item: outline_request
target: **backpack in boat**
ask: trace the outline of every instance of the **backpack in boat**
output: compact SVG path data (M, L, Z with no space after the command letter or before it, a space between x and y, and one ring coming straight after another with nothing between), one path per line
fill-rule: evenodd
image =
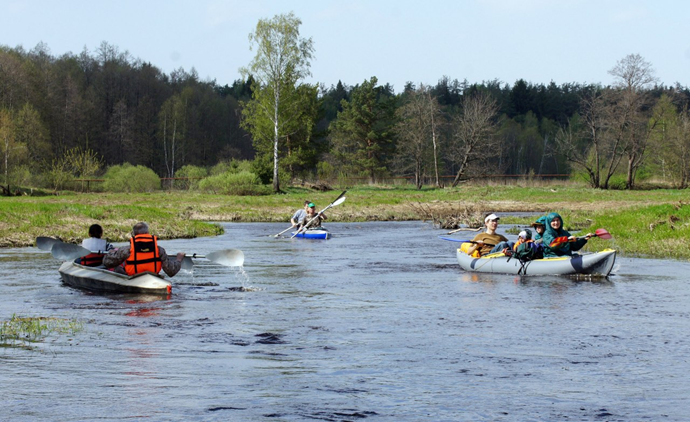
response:
M520 244L514 252L513 257L523 261L538 259L543 259L543 246L541 243L529 242L524 243Z

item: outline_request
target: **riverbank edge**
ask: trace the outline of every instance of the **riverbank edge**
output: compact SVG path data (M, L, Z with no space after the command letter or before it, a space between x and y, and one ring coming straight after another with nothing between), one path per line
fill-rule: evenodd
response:
M615 236L613 241L591 240L589 247L596 250L612 247L624 255L659 258L690 259L690 206L680 198L687 198L687 193L674 190L658 191L605 192L568 186L534 187L480 187L458 189L415 190L396 188L353 188L346 194L347 202L328 210L329 221L339 222L392 221L426 221L439 227L439 235L450 227L443 224L460 222L459 217L474 219L473 227L481 225L481 216L490 212L536 215L555 210L563 215L568 230L587 232L603 226ZM105 228L105 238L112 242L127 241L132 225L139 221L148 221L153 233L163 239L206 237L223 233L221 222L284 222L287 228L292 214L306 198L317 203L317 208L323 208L336 198L342 191L318 192L297 188L286 194L257 197L232 197L184 192L144 194L71 194L58 196L6 198L0 199L0 247L32 247L37 236L51 236L70 243L81 243L90 224L99 223ZM529 225L530 217L510 216L501 220L503 224Z

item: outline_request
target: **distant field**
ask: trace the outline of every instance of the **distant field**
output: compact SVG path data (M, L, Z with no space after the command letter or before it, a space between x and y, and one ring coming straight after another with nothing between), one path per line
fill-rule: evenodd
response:
M329 220L339 222L426 220L441 224L463 223L476 225L482 215L491 212L519 212L542 213L556 211L562 214L569 230L588 230L604 227L614 235L614 241L590 241L591 248L615 247L625 254L690 259L690 193L685 190L664 189L637 191L603 191L563 184L540 187L497 186L467 186L455 188L417 190L412 187L388 186L357 187L348 189L346 202L328 211ZM321 192L295 187L288 188L286 194L261 196L225 196L176 191L147 194L68 193L57 196L0 198L0 246L31 246L37 236L54 236L70 242L78 242L84 237L90 224L99 223L105 228L105 236L112 241L125 240L133 224L139 221L147 221L155 234L163 238L187 238L219 234L223 230L212 222L230 221L241 222L287 222L292 214L306 199L315 202L318 210L333 201L344 189ZM502 223L529 224L529 218L512 217L503 219Z

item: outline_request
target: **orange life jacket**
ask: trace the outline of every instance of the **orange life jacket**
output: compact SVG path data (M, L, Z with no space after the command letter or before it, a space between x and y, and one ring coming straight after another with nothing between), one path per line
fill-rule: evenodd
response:
M102 265L104 254L100 253L91 253L79 259L79 264L86 266L93 266L93 267Z
M517 242L514 244L513 249L515 251L517 251L518 246L523 243L530 243L534 242L532 239L526 240L519 238Z
M147 234L139 234L130 239L130 256L125 262L125 270L128 275L133 275L149 271L157 274L161 271L162 265L159 254L157 244L157 237Z

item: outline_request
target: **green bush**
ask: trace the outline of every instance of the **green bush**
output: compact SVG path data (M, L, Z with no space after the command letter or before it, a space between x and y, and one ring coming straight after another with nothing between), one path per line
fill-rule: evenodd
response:
M236 160L234 159L230 161L222 161L212 167L210 171L210 175L219 175L225 173L239 173L244 171L251 172L253 171L252 166L252 162L245 160Z
M270 187L261 184L259 177L255 174L247 171L242 171L238 173L228 172L207 177L199 182L199 189L205 191L218 194L239 195L262 195L270 193Z
M105 181L103 186L105 191L114 192L152 192L160 189L161 185L161 179L150 169L141 165L133 166L131 164L125 163L125 164L113 166L108 169L104 177Z
M191 165L186 165L181 168L175 173L175 177L180 178L190 178L187 180L175 180L174 185L175 188L185 190L193 189L197 189L201 180L202 179L208 176L209 171L205 168Z

